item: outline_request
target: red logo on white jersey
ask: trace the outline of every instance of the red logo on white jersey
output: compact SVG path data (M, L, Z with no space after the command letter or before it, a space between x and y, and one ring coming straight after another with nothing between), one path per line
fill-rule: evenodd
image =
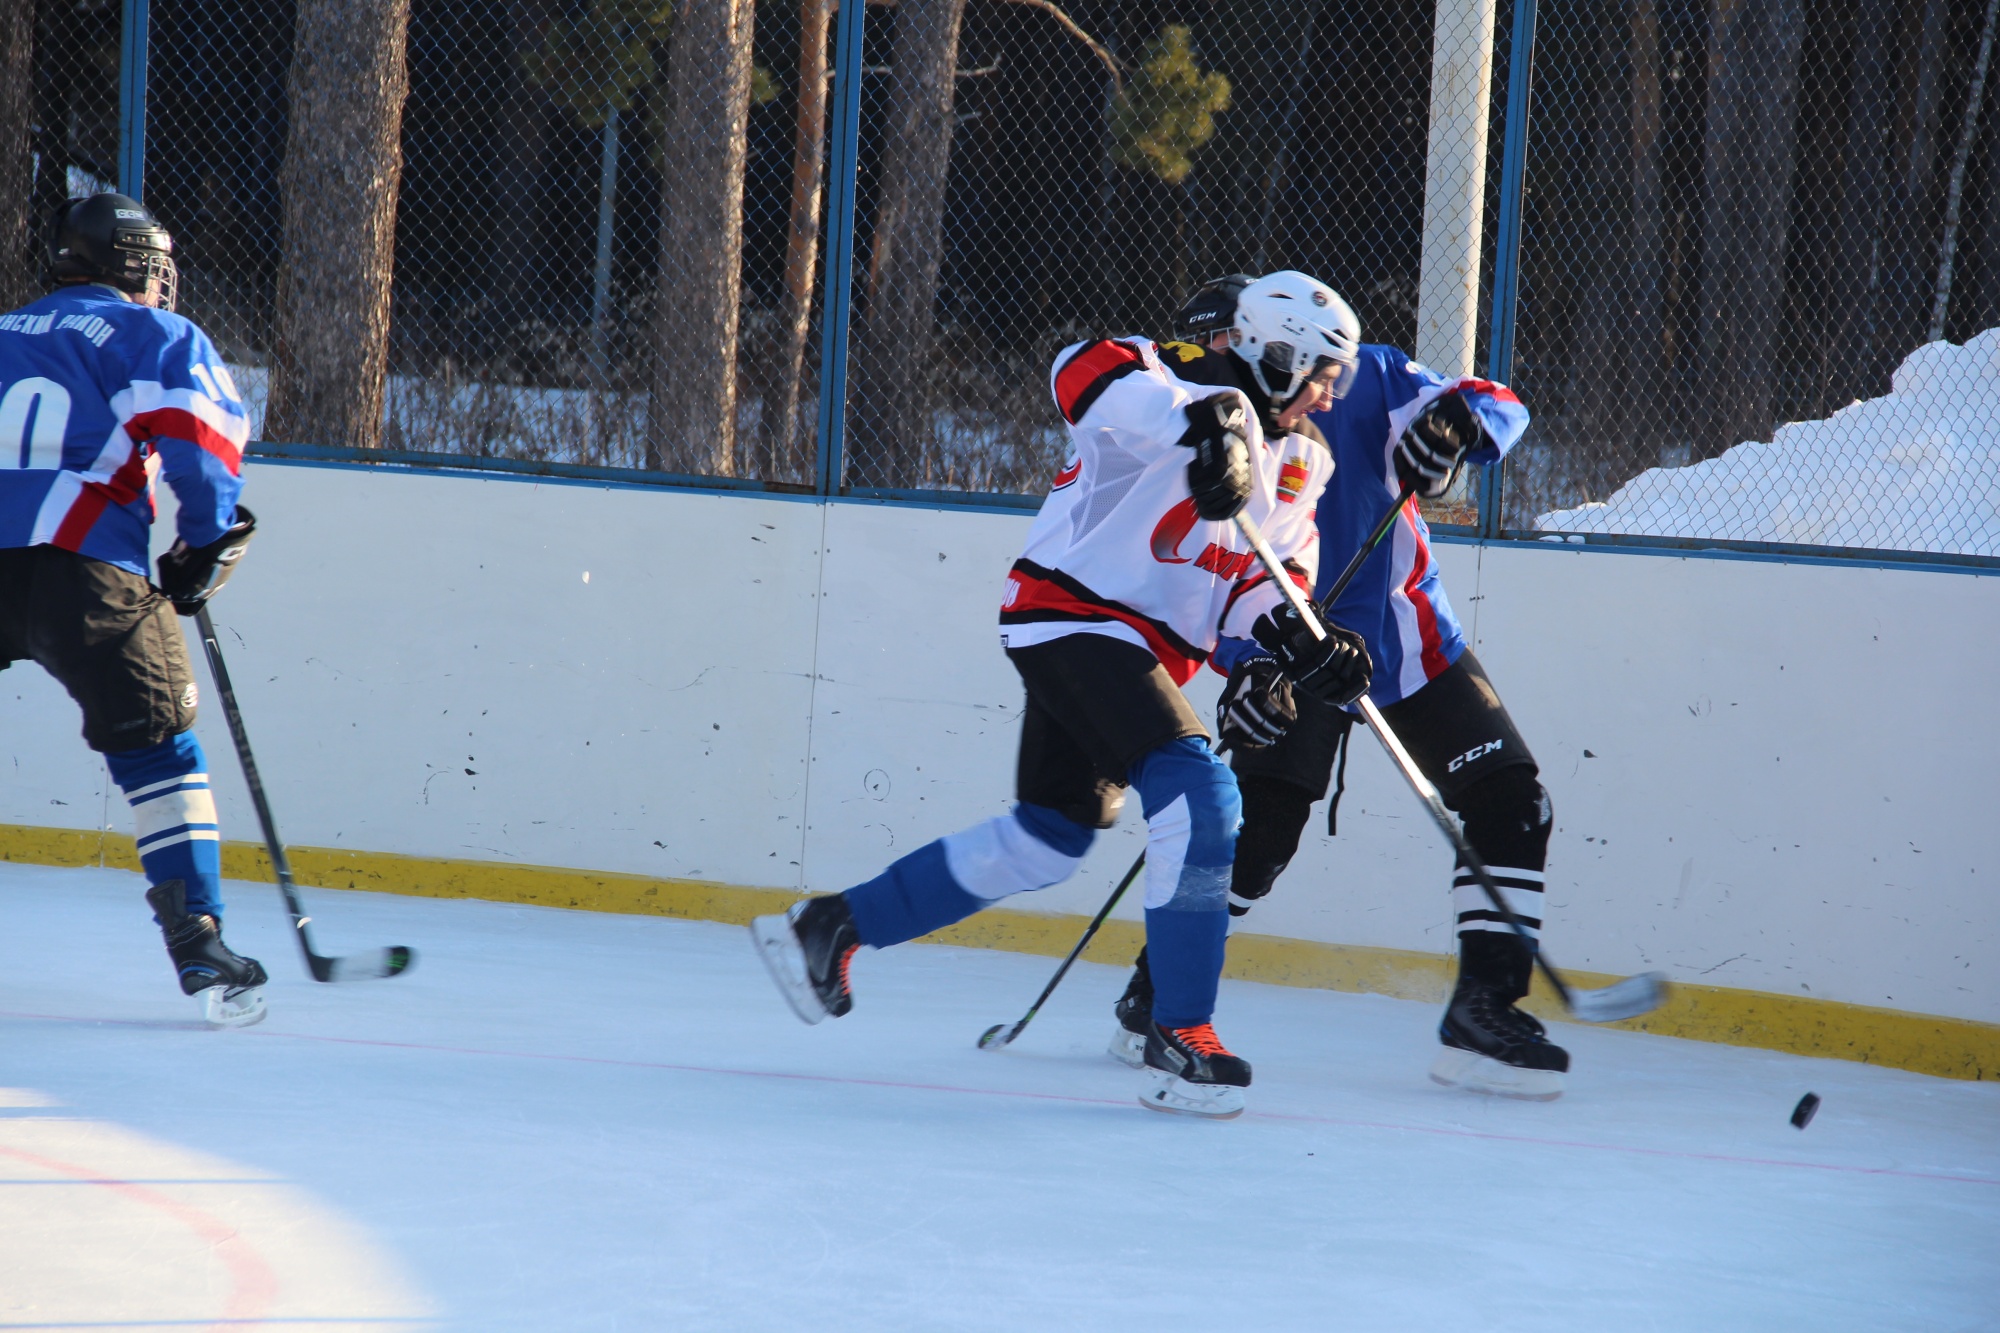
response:
M1179 554L1180 543L1188 536L1199 519L1192 496L1176 504L1163 516L1152 533L1150 542L1152 554L1157 561L1164 563L1188 563L1190 558Z
M1079 458L1072 461L1057 474L1052 484L1052 490L1059 490L1075 482L1082 472L1082 460Z

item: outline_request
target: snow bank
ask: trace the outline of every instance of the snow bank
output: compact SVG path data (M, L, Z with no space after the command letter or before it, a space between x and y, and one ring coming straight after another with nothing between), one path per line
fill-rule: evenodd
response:
M1827 419L1782 425L1771 443L1745 442L1713 459L1682 468L1647 470L1605 501L1544 514L1535 521L1538 530L1729 539L1943 553L2000 555L2000 328L1986 330L1959 347L1942 341L1918 348L1897 368L1889 395L1852 404Z

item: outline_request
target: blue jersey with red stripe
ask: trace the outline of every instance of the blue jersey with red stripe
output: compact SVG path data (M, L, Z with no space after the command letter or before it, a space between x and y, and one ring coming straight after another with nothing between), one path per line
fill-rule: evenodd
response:
M218 539L234 518L249 420L234 383L210 340L189 319L124 300L106 287L71 285L0 318L0 549L51 544L146 576L153 509L153 477L162 471L180 503L177 534L193 547Z
M1467 460L1481 464L1497 463L1522 435L1530 419L1526 408L1510 389L1491 381L1443 376L1385 345L1362 345L1356 379L1347 396L1313 416L1334 455L1336 469L1316 509L1322 549L1315 596L1323 596L1398 497L1393 452L1403 430L1443 393L1461 392L1481 422L1483 439ZM1409 696L1457 660L1466 644L1443 588L1426 525L1413 502L1366 562L1330 614L1333 621L1364 636L1373 666L1372 701L1385 706ZM1243 657L1261 652L1253 643L1236 642L1218 650L1212 661L1225 672Z

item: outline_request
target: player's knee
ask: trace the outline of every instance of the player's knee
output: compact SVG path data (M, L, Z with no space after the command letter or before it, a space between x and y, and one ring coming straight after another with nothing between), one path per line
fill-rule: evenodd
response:
M1220 911L1225 909L1238 830L1242 820L1242 800L1233 774L1201 741L1183 739L1155 749L1132 766L1133 784L1141 795L1148 823L1147 907Z
M1230 909L1233 915L1244 915L1252 903L1268 894L1295 854L1315 796L1293 783L1258 775L1238 776L1244 815L1234 854L1230 889Z
M946 863L954 881L970 895L991 901L1020 892L1042 889L1064 881L1073 873L1094 839L1094 831L1050 808L1021 802L1010 815L1000 816L942 839Z
M1552 806L1547 792L1538 779L1537 770L1525 764L1498 770L1468 787L1457 802L1468 838L1485 859L1494 864L1538 868L1543 865L1552 825Z

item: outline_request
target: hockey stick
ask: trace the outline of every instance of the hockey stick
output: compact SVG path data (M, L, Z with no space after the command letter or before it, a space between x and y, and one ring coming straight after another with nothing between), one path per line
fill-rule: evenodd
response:
M342 957L323 956L314 951L307 927L310 919L305 913L265 793L209 612L205 605L197 611L195 619L242 768L259 820L272 865L311 975L318 982L343 982L396 976L408 970L415 962L415 951L405 946L393 946Z
M977 1044L980 1049L995 1050L1010 1044L1025 1028L1051 994L1142 869L1146 855L1142 852L1087 928L1082 937L1024 1016L1012 1025L996 1024L982 1034ZM1396 503L1381 520L1318 604L1322 608L1331 608L1357 575L1366 560L1394 523L1413 493L1412 486L1404 485Z
M976 1044L983 1050L1000 1049L1011 1043L1032 1020L1088 944L1141 871L1145 858L1143 851L1134 862L1040 994L1022 1017L1012 1025L996 1024L985 1031Z
M1566 1007L1578 1020L1599 1023L1634 1017L1655 1010L1667 997L1668 982L1663 973L1641 973L1600 989L1574 989L1544 957L1537 942L1503 898L1489 869L1471 846L1435 787L1418 767L1372 701L1364 694L1355 705L1453 846L1461 864L1471 873L1510 928L1529 946L1532 956ZM1282 565L1252 521L1239 513L1236 523L1315 638L1324 639L1327 633L1314 609L1297 587L1282 573Z

